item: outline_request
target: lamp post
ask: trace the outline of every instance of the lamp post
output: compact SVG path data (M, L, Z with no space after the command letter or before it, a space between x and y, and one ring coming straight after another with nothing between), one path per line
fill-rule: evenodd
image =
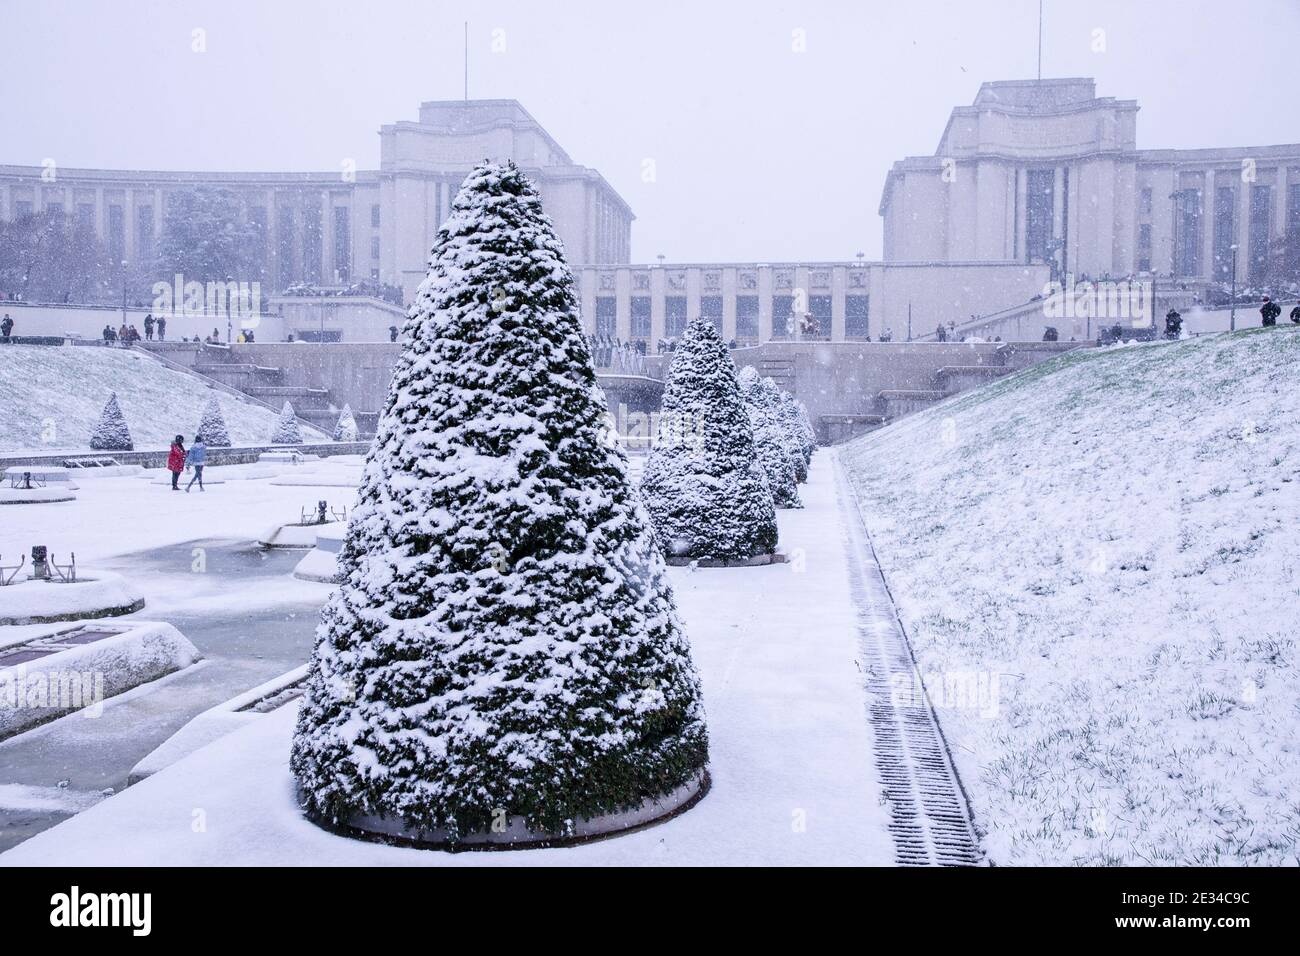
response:
M127 321L127 297L126 274L127 260L123 259L120 262L120 274L122 290L122 298L121 302L122 314L122 325L125 326Z
M1234 243L1230 245L1230 250L1232 258L1231 269L1230 314L1230 331L1235 331L1235 296L1238 244Z

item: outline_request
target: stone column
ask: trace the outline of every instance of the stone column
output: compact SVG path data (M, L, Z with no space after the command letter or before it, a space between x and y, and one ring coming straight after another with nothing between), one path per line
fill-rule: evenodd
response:
M772 340L772 327L773 323L772 306L773 278L771 266L758 266L757 272L758 298L759 311L758 322L758 341L760 345Z
M1204 171L1201 216L1201 278L1210 280L1214 279L1214 240L1216 213L1216 195L1215 170L1211 168Z
M847 282L847 272L845 266L834 266L832 270L831 284L832 306L832 312L831 341L841 342L846 340L845 321L846 314L845 301Z
M723 301L723 340L729 342L736 338L737 331L736 310L737 280L737 270L733 266L721 269L720 290Z
M615 273L616 325L616 334L619 339L626 342L631 340L631 321L630 310L631 288L631 274L628 268L619 268Z
M664 268L653 268L650 272L651 326L650 343L650 352L657 352L659 343L665 336L665 294L666 278Z

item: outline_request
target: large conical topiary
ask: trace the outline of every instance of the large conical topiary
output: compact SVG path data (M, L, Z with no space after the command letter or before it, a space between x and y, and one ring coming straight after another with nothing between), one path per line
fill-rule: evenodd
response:
M536 190L512 163L482 165L468 177L435 241L428 277L420 287L370 451L339 563L341 584L323 610L290 760L307 811L331 821L378 815L411 830L459 839L520 818L536 832L565 832L573 821L629 809L694 786L707 760L707 740L698 682L657 546L628 478L624 453L604 440L606 411L581 329L572 278Z
M356 442L358 438L358 427L349 404L345 403L335 427L333 434L333 440L337 442Z
M781 389L770 378L765 380L769 384L775 399L775 412L784 432L795 463L798 482L806 481L809 467L816 444L815 434L808 418L806 408L789 393Z
M215 395L210 397L203 410L197 432L196 437L201 439L210 447L228 447L232 444L219 402Z
M284 404L275 428L270 440L272 444L299 444L303 441L294 410L290 402L286 400Z
M768 387L770 379L763 380L753 367L747 366L738 374L738 381L753 432L756 450L776 507L781 508L798 508L803 506L797 488L796 470L787 441L786 429L778 406L780 399L775 386Z
M712 321L698 317L687 326L674 354L665 384L660 429L644 470L641 489L661 544L672 557L736 562L773 552L778 541L774 502L758 460L751 425L739 390L735 366Z
M133 451L133 442L126 422L114 392L110 397L91 436L89 443L90 448L97 450Z

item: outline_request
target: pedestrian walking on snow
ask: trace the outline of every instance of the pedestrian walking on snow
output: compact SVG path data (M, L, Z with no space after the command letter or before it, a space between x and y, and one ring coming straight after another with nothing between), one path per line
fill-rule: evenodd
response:
M183 444L183 435L176 435L170 448L166 467L172 473L171 490L179 490L178 483L180 474L185 467L186 457L186 451Z
M188 493L197 480L201 491L205 490L203 482L203 472L206 461L206 446L201 435L196 437L195 441L187 453L185 461L187 468L193 467L194 474L184 490Z

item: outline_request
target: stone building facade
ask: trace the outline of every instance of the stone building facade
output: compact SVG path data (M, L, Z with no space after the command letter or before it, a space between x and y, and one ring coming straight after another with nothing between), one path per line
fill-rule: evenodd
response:
M897 161L886 178L879 210L884 220L884 261L1050 263L1063 274L1118 277L1142 273L1208 282L1230 280L1235 253L1238 281L1265 282L1270 254L1290 240L1294 258L1300 251L1300 144L1216 149L1136 149L1137 102L1097 96L1092 79L985 82L971 106L954 108L934 155Z

